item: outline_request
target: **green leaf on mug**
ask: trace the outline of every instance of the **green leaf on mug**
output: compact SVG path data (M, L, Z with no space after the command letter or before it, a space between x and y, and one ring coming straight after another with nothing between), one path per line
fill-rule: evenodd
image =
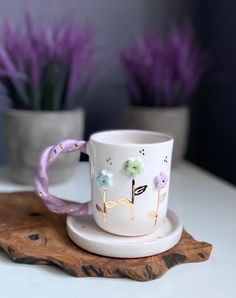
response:
M145 191L147 187L147 185L145 185L143 186L137 187L134 192L135 197L136 196L141 195L144 191L145 193Z

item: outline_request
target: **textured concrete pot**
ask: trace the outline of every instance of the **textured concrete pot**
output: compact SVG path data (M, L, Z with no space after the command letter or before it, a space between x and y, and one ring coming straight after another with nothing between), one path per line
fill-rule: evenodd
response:
M48 146L59 142L64 139L72 138L79 139L83 138L84 128L84 112L80 109L76 109L76 110L52 112L13 110L6 111L4 116L5 132L5 141L6 155L8 160L11 178L15 181L26 184L32 184L33 182L40 155L43 149ZM63 155L49 170L49 181L53 183L63 182L73 174L79 159L79 153L73 151L73 153Z
M160 108L135 107L127 107L124 113L124 124L125 128L140 129L155 131L166 133L174 137L174 144L172 164L174 166L183 160L185 153L187 144L189 128L189 108L187 107Z

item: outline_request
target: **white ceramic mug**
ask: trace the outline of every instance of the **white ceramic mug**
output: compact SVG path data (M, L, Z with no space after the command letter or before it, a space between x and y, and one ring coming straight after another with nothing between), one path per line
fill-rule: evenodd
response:
M134 130L116 130L112 131L105 131L92 134L88 142L72 140L67 140L45 149L41 157L38 173L36 180L36 188L37 192L51 211L58 213L68 214L75 216L86 214L92 214L98 226L111 233L119 235L132 236L137 236L147 234L155 231L166 215L167 209L173 141L172 137L160 133L154 132ZM88 154L90 163L91 175L91 202L84 204L68 203L48 193L48 181L46 169L60 154L69 152L79 150Z

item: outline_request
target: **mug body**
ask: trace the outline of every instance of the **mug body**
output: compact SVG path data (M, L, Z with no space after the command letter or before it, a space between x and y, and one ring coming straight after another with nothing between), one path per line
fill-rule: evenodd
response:
M132 236L137 236L147 234L153 232L163 220L166 217L168 198L173 141L172 137L162 134L154 132L131 130L117 130L94 133L90 138L87 144L87 150L90 160L92 197L91 204L91 208L93 216L98 226L111 233L119 235Z

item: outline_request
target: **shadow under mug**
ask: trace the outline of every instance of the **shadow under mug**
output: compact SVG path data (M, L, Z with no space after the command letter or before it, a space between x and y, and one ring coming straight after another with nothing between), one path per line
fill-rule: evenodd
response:
M88 142L81 140L66 140L45 149L42 154L40 159L37 176L35 180L36 191L50 211L60 214L67 214L73 216L78 216L91 214L98 226L108 232L119 235L132 236L144 235L155 231L166 215L168 202L168 196L173 142L173 138L167 135L155 132L132 130L115 130L111 131L105 131L92 134ZM69 153L77 150L83 152L89 155L91 184L91 200L87 203L75 203L67 202L49 193L48 188L48 183L47 168L63 153Z

